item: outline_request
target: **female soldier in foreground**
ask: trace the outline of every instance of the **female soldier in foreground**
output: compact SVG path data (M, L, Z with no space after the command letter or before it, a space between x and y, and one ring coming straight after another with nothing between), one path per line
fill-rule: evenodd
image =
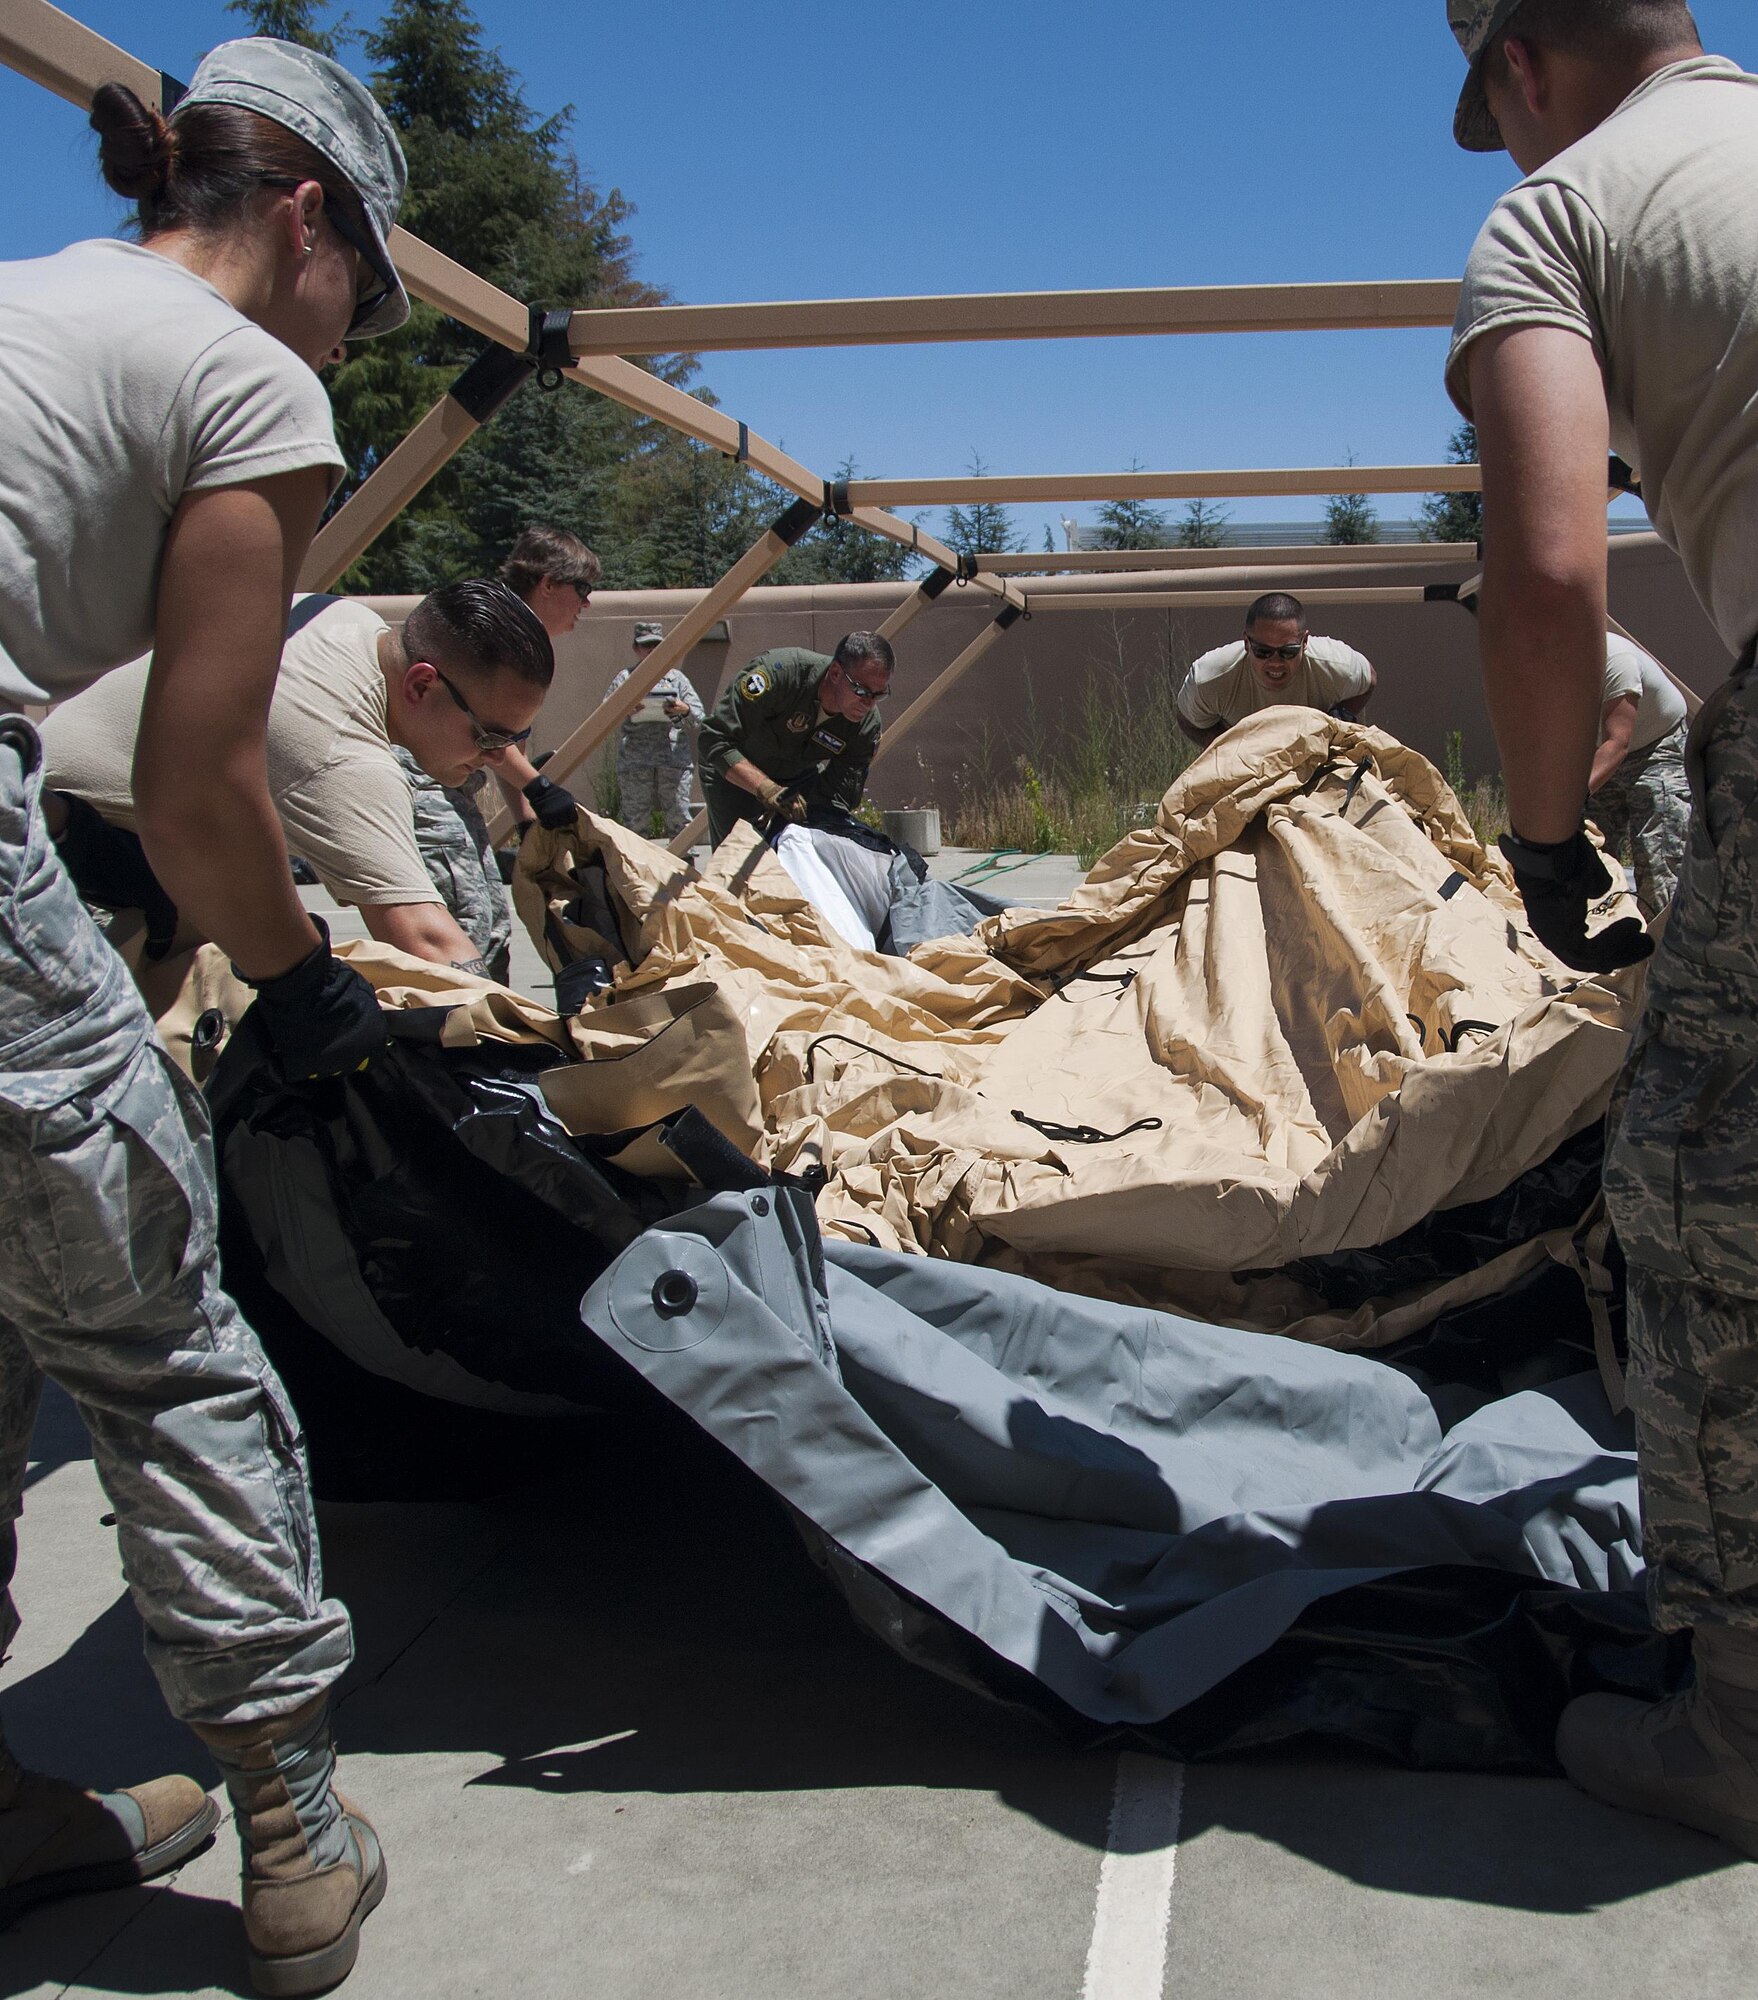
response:
M337 960L299 903L267 785L264 732L292 584L341 463L318 369L343 340L393 329L408 310L384 246L405 181L397 140L365 88L335 63L286 43L250 38L214 50L168 124L119 85L100 90L91 113L107 181L138 204L141 242L93 241L0 269L0 710L74 692L150 646L155 655L134 757L141 837L166 890L258 989L256 1011L289 1078L355 1070L384 1042L372 990ZM16 713L0 715L0 1190L10 1237L0 1272L0 1646L17 1630L9 1595L21 1485L43 1373L79 1405L118 1524L123 1563L167 1704L209 1745L224 1775L244 1850L242 1899L252 1976L268 1994L312 1993L345 1977L386 1876L373 1829L335 1795L326 1693L352 1657L347 1612L324 1597L303 1454L282 1388L216 1275L214 1166L203 1104L163 1055L130 977L87 917L45 828L36 732ZM163 1873L206 1840L218 1815L184 1777L99 1797L24 1770L0 1746L0 1918L29 1901Z

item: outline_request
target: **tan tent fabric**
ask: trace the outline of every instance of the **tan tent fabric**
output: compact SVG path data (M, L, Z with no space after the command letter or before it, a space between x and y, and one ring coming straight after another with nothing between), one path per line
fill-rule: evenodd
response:
M1394 1338L1448 1304L1495 1289L1568 1244L1532 1243L1445 1289L1333 1314L1279 1270L1294 1259L1385 1242L1435 1211L1494 1194L1603 1112L1633 1017L1641 974L1583 981L1550 958L1528 931L1505 864L1484 850L1434 767L1381 732L1300 709L1268 711L1219 739L1168 792L1155 823L1124 840L1056 912L1015 911L903 961L852 949L828 931L749 829L722 846L700 880L679 876L661 849L585 814L562 858L599 855L637 949L609 995L570 1024L583 1054L618 1046L612 1019L626 997L713 983L742 1045L717 1070L749 1064L775 1166L827 1170L819 1216L833 1233L1020 1271L1063 1287L1353 1346ZM558 860L531 835L519 871L538 877ZM717 1068L704 1040L691 1061Z

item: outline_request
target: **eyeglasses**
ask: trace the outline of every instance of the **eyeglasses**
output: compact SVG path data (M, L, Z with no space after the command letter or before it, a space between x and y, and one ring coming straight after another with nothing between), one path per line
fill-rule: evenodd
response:
M1298 659L1304 651L1307 642L1304 638L1296 642L1279 646L1265 645L1247 636L1245 643L1253 658L1266 662L1275 659L1285 662L1292 662Z
M592 593L593 585L575 581L571 585L580 603L583 607L589 604Z
M868 705L876 705L887 699L889 692L889 682L876 688L867 685L856 679L845 666L837 662L837 670L856 699Z
M532 735L534 724L516 732L486 725L478 718L453 682L431 662L426 661L453 701L472 724L476 746L483 751L497 751L522 744Z
M322 211L337 233L361 260L364 275L378 280L376 287L358 287L354 310L348 330L351 334L369 320L395 288L396 278L368 236L354 224L343 205L333 196L325 193ZM257 177L262 185L295 189L306 183L287 177L262 175Z

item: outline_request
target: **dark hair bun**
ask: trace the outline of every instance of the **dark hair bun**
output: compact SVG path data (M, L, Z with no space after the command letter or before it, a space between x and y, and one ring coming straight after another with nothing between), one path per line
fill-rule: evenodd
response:
M106 83L94 93L89 122L99 136L99 161L106 183L119 195L136 202L150 200L164 190L176 152L176 137L170 124L125 85Z

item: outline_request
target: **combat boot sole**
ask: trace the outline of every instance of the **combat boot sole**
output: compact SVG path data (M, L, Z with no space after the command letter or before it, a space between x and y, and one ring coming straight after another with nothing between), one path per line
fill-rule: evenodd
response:
M374 1837L374 1865L363 1881L344 1929L336 1938L319 1948L293 1955L262 1956L247 1942L248 1969L255 1989L268 2000L297 2000L327 1991L347 1978L358 1959L360 1926L384 1898L388 1881L387 1865Z
M0 1928L37 1904L76 1895L139 1886L176 1868L211 1842L221 1822L220 1809L210 1798L200 1813L157 1843L137 1853L29 1878L0 1889Z

